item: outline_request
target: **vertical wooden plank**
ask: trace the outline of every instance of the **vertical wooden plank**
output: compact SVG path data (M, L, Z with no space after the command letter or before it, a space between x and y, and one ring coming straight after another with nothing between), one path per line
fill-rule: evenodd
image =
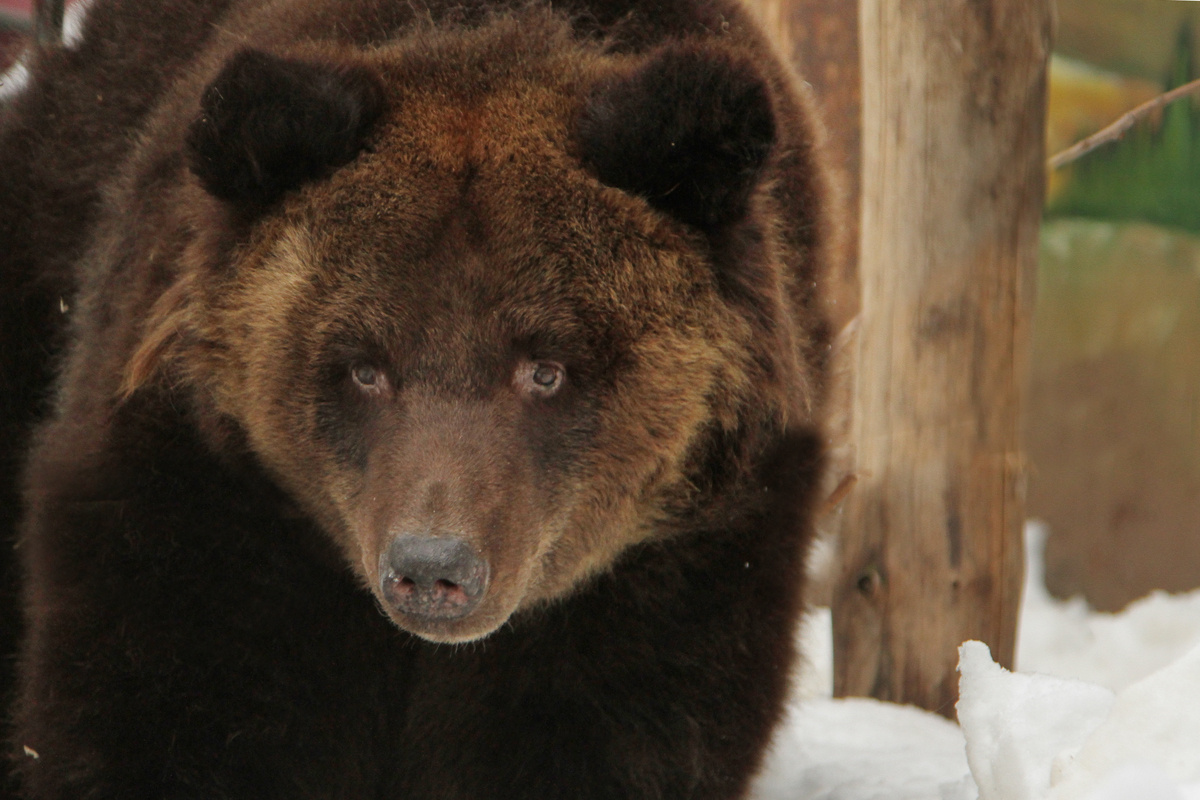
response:
M835 693L913 703L951 716L956 698L956 646L969 637L987 642L1000 662L1011 666L1022 572L1023 462L1020 451L1019 414L1025 388L1038 226L1043 192L1045 73L1051 35L1049 0L861 0L859 5L863 88L863 174L860 252L861 303L852 425L859 481L845 511L841 545L841 574L834 588Z

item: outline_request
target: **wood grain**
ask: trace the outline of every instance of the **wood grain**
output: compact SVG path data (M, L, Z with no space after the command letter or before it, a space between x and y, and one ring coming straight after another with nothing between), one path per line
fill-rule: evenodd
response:
M860 0L863 111L862 204L860 255L861 304L852 409L857 485L847 501L841 540L841 572L834 589L835 693L911 703L952 716L957 693L956 648L964 639L983 639L1003 665L1012 663L1021 582L1024 464L1020 448L1020 410L1026 391L1029 334L1044 178L1043 134L1052 16L1046 0Z

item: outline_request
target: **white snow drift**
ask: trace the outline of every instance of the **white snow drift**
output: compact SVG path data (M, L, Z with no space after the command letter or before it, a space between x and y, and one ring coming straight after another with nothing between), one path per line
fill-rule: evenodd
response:
M808 617L802 637L807 662L788 718L756 787L755 800L1200 800L1200 591L1177 596L1155 593L1115 615L1093 613L1079 600L1055 602L1044 589L1040 558L1045 535L1035 524L1029 527L1028 567L1015 674L994 663L985 644L968 641L960 650L959 725L915 708L859 699L830 700L832 667L828 609L818 609Z

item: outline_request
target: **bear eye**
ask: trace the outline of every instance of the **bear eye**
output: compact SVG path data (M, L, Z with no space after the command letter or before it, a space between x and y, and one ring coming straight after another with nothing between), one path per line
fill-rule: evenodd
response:
M561 379L561 368L554 364L547 364L543 363L537 365L532 374L532 378L533 382L544 390L551 389L555 387Z
M561 387L565 379L565 369L560 363L544 361L529 361L520 365L517 372L517 382L524 391L535 396L548 397L556 393Z
M386 388L386 377L373 365L360 363L351 366L350 373L354 382L360 389L370 392L379 392Z

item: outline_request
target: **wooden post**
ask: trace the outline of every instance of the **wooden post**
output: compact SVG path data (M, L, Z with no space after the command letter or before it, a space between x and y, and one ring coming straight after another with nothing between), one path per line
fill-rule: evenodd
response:
M1051 26L1048 0L860 0L863 117L862 208L860 251L861 306L852 411L858 482L846 505L841 541L841 574L833 592L835 695L864 695L922 706L950 716L957 696L956 647L967 638L983 639L1003 665L1012 663L1022 573L1023 465L1018 416L1024 393L1044 173L1043 132Z

